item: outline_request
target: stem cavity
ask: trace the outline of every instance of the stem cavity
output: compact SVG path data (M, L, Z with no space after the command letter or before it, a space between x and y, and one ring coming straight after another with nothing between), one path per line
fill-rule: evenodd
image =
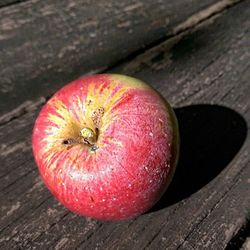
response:
M72 147L75 144L84 144L89 146L90 148L90 152L92 152L92 153L96 151L98 147L96 144L99 134L99 130L101 126L101 120L104 114L104 109L103 107L99 107L99 108L93 111L91 115L91 118L94 125L94 129L92 129L89 127L84 127L81 129L79 135L74 138L68 138L62 141L62 144L66 146L67 146L68 149Z

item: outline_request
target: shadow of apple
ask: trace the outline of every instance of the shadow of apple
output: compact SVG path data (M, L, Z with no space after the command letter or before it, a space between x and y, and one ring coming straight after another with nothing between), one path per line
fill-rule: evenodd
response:
M247 134L247 125L243 117L239 114L231 109L222 106L214 105L195 105L174 109L179 123L181 146L179 162L172 182L166 192L157 204L152 208L151 212L159 210L170 205L178 202L188 197L203 187L213 179L224 169L237 153L243 144Z

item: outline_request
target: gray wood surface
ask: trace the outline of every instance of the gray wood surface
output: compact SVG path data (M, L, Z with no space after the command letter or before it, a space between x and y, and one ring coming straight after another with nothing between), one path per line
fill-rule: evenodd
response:
M8 6L20 3L25 1L27 0L0 0L0 8L3 7L8 7Z
M48 95L67 82L84 74L92 72L98 72L108 68L119 61L140 50L162 39L168 34L173 33L173 28L192 14L213 3L217 0L191 0L165 1L159 0L155 1L147 0L142 1L132 0L121 1L71 0L72 1L62 0L45 1L30 0L23 3L0 9L0 100L0 115L14 108L29 99L37 98L41 93ZM225 2L227 3L235 2L235 0Z
M30 138L34 120L41 106L54 89L46 90L41 89L38 95L18 99L13 105L12 111L0 117L0 156L1 160L0 177L0 241L1 249L175 249L235 249L247 246L247 239L249 230L250 194L249 133L250 113L249 109L250 79L250 22L249 15L250 1L243 1L234 5L225 5L225 1L221 1L224 7L209 7L188 19L180 25L176 24L172 27L172 34L149 48L141 50L125 59L114 57L111 65L121 61L114 67L109 67L109 72L117 72L132 75L146 81L161 93L174 107L179 122L182 142L180 160L173 182L161 201L149 212L135 219L118 223L108 222L104 223L74 215L61 206L50 194L40 180L32 155ZM40 71L37 78L41 84L43 77L53 78L52 71ZM68 79L81 74L62 68L62 75ZM63 83L58 75L54 79L56 88ZM24 71L23 80L30 86L28 72ZM1 104L17 91L15 86L6 99L1 99ZM13 80L19 76L18 72L13 74ZM141 46L141 41L138 37L138 46L136 50ZM108 64L103 60L103 67ZM93 66L85 72L96 68ZM33 98L35 101L26 101ZM133 51L128 51L128 56ZM21 106L16 105L23 102ZM42 75L47 72L47 76Z

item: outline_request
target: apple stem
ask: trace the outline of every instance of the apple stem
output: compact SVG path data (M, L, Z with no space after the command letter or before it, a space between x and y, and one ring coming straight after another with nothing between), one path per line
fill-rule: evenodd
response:
M87 127L83 128L80 132L80 133L83 138L84 143L91 145L92 145L96 142L97 138L97 137L93 130Z

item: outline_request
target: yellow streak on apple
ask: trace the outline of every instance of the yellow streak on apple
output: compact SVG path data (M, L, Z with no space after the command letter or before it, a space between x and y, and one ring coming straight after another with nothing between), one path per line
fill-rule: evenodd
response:
M56 167L58 161L52 159L56 152L66 153L70 154L70 150L67 153L67 148L62 142L66 139L73 138L77 143L73 147L84 147L88 148L89 145L81 144L81 135L80 131L85 127L90 128L95 131L96 126L92 118L92 113L102 106L104 112L99 129L99 139L96 144L99 148L104 146L100 144L100 139L104 132L109 126L118 114L111 109L124 100L123 99L127 97L123 94L130 89L142 89L148 88L150 87L138 80L131 78L128 84L128 78L120 75L113 75L113 80L109 85L104 87L102 83L97 87L95 83L89 84L87 94L84 104L78 95L74 97L78 100L72 102L72 107L74 112L66 107L66 105L60 100L55 98L50 100L48 104L54 107L57 113L58 114L49 114L48 118L54 125L49 126L46 131L48 135L44 140L46 143L41 156L46 159L46 164L51 170ZM122 146L122 142L118 141L114 138L107 138L117 145ZM70 162L74 161L77 156L73 153L69 158ZM92 157L96 156L92 153ZM68 162L64 163L68 165Z

